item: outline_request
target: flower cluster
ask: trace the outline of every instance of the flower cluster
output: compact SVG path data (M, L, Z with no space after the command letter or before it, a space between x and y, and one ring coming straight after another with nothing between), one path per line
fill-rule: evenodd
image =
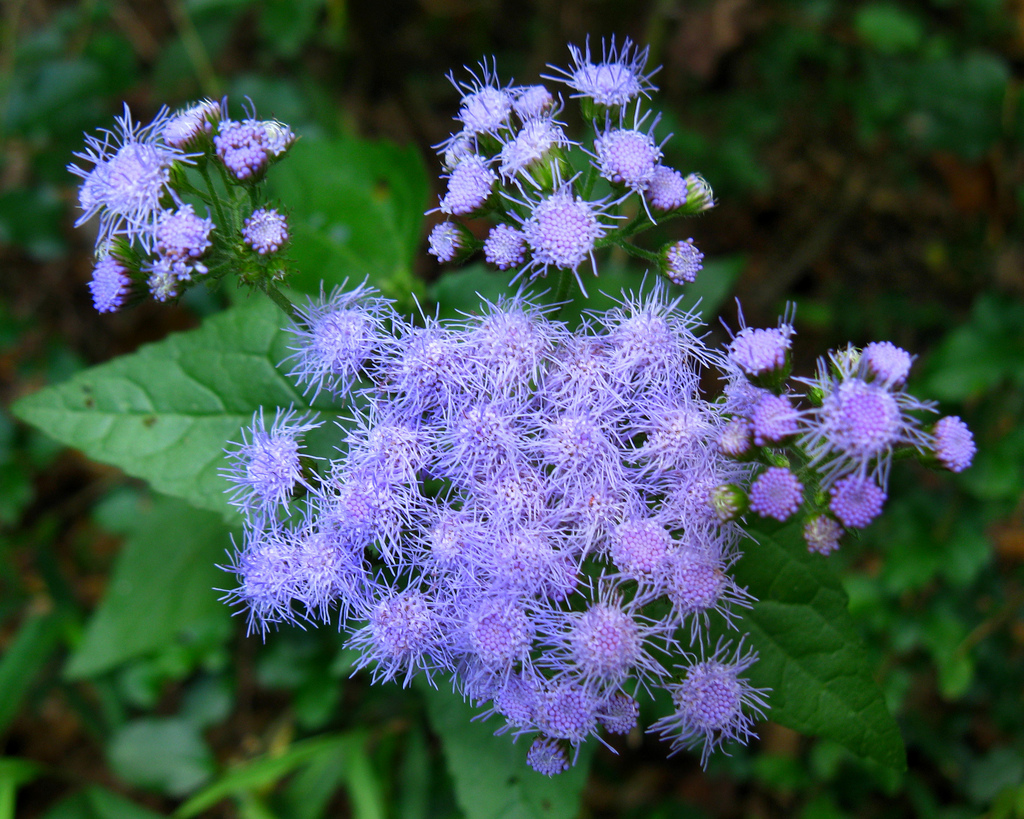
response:
M275 120L228 119L226 103L204 100L141 127L126 113L81 152L80 222L99 217L92 294L98 311L113 312L146 287L159 300L175 298L197 280L215 281L230 272L274 298L293 318L288 374L311 401L319 396L349 409L334 458L312 454L304 439L323 424L314 411L258 411L229 452L231 500L245 518L244 534L229 565L238 585L225 596L246 609L250 630L262 633L281 624L337 623L374 682L444 679L515 737L530 735L529 765L546 776L569 769L587 738L635 730L642 696L664 690L674 709L649 727L678 749L700 749L703 759L726 742L749 740L768 696L744 675L758 657L746 644L740 611L754 600L732 575L748 527L757 516L801 528L808 550L825 556L881 513L893 460L904 455L957 473L970 465L976 450L969 428L955 415L925 423L934 407L906 391L912 356L887 341L836 351L820 361L813 378L791 378L793 314L769 328L740 327L723 350L708 347L697 317L669 295L669 286L694 282L704 259L691 238L668 243L656 254L632 244L631 238L660 220L699 213L715 203L705 180L667 167L657 133L660 117L644 107L653 87L645 49L611 40L598 53L570 46L571 65L543 78L565 84L592 130L586 140L569 137L562 98L543 85L502 84L492 61L460 82L459 129L440 146L446 175L429 249L440 261L461 260L480 250L488 263L528 281L558 270L564 285L609 244L652 263L665 278L570 326L556 317L568 294L561 285L552 306L521 291L455 320L402 316L372 287L340 288L296 308L276 289L289 232L286 216L262 196L263 176L296 140L289 127ZM702 387L716 370L724 384L721 397L708 399ZM482 236L480 217L494 222Z
M226 101L202 100L174 113L165 108L144 128L134 121L126 105L114 128L86 138L86 150L75 155L88 165L69 164L68 169L82 179L78 198L83 211L75 226L99 217L95 254L97 259L90 288L98 312L118 311L130 297L147 289L159 302L175 298L198 279L216 281L230 270L241 271L243 281L258 285L281 277L281 268L260 257L278 251L288 238L287 222L275 209L253 208L259 197L258 183L270 165L281 157L296 139L288 127L276 121L259 121L252 115L241 122L228 119ZM214 185L211 168L221 184Z
M494 64L483 61L466 82L449 77L462 96L456 120L461 128L438 146L444 168L445 191L436 209L447 216L430 234L430 252L443 262L464 258L481 249L488 264L532 279L552 271L572 272L585 294L580 270L588 261L595 272L594 253L600 247L615 244L655 265L673 283L692 282L704 256L689 241L666 245L658 255L633 245L628 239L663 219L699 213L715 204L709 186L698 174L685 175L663 163L662 146L655 134L661 116L643 110L645 100L655 88L646 67L648 53L627 39L619 46L613 41L602 45L601 54L570 46L572 65L544 78L565 84L591 127L587 139L574 140L561 119L565 101L542 84L524 85L502 84ZM481 241L461 220L487 216L495 222Z
M802 403L787 388L792 326L740 331L725 351L711 350L698 333L698 321L658 284L604 312L587 314L574 332L523 294L482 306L479 313L456 321L403 319L368 286L322 296L300 311L290 375L309 393L329 392L354 407L338 457L320 462L304 454L302 438L317 422L290 410L269 421L260 413L231 456L232 501L246 514L246 535L231 566L239 585L227 596L247 608L251 630L262 632L279 624L337 619L375 681L450 678L456 691L505 721L502 731L536 736L528 758L537 771L551 775L569 767L580 744L601 730L625 734L637 724L639 694L664 688L676 709L651 727L680 748L700 747L704 758L724 741L748 739L766 696L742 676L757 657L752 650L707 641L712 619L735 629L737 609L752 599L729 575L743 537L744 512L785 520L804 509L808 546L822 554L834 549L846 530L867 525L885 497L879 481L895 452L906 447L957 469L970 461L970 434L956 418L927 431L911 416L926 406L905 393L899 348L882 344L832 355L830 369L807 381ZM702 375L712 366L727 380L723 400L709 401L700 390Z
M914 454L925 463L958 472L970 464L976 449L970 431L957 416L944 417L928 429L921 419L935 407L912 396L905 388L913 357L890 342L873 342L859 350L851 346L819 361L817 377L790 380L792 324L788 316L776 328L755 329L743 327L730 344L727 353L728 388L725 406L730 418L719 443L723 452L742 461L761 464L747 492L736 486L721 494L730 502L722 515L733 518L748 509L762 516L784 522L800 512L807 548L825 555L837 548L844 533L865 527L880 514L886 500L889 471L895 454ZM793 386L804 388L802 396Z
M543 773L565 769L581 742L601 729L624 734L637 723L637 693L663 686L685 705L664 729L680 746L701 745L707 752L726 737L746 737L764 699L741 676L752 655L721 646L702 661L705 626L713 612L730 621L733 607L749 605L749 595L728 576L742 533L736 522L722 520L708 500L715 486L747 482L752 467L723 455L716 443L726 420L721 406L704 399L698 385L704 367L722 363L695 333L697 322L657 287L648 295L626 297L613 311L591 315L575 333L522 296L484 305L480 314L457 321L406 322L373 290L363 286L317 299L303 311L291 360L293 377L310 392L328 391L356 406L340 457L320 464L303 455L302 438L315 422L293 411L256 419L232 454L233 501L247 516L246 537L231 567L240 583L229 596L248 607L251 628L260 632L281 622L339 620L375 680L408 683L416 673L449 675L458 691L505 720L508 731L539 736L530 757Z

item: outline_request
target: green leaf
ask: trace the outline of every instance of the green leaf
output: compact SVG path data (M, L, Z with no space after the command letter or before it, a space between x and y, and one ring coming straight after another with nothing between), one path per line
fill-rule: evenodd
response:
M291 286L308 293L318 293L322 283L327 290L349 278L350 284L367 278L388 295L408 300L410 290L417 286L412 276L413 261L420 245L422 222L428 194L427 172L418 151L412 146L401 148L387 142L352 139L301 138L289 152L287 160L275 168L269 178L272 191L288 206L292 236L288 252L298 270L289 281Z
M214 757L201 737L199 728L187 720L176 718L143 718L128 723L115 733L107 749L108 760L112 770L121 780L130 785L154 790L173 796L182 796L194 790L214 773Z
M91 786L61 802L45 815L45 819L158 819L164 814L158 814L133 803L114 793L98 786Z
M759 653L759 660L748 672L752 685L770 688L771 719L802 733L833 739L858 755L899 771L906 768L905 752L899 728L888 711L881 690L873 678L868 655L847 608L847 596L820 556L809 554L803 542L799 523L756 530L743 558L736 565L733 576L759 600L744 616L739 630L749 632L751 642Z
M95 460L120 466L126 473L149 481L157 491L186 500L194 506L217 512L232 520L237 516L224 495L230 484L219 471L226 465L224 449L229 441L239 441L240 430L260 407L306 406L306 401L275 364L287 356L287 336L279 328L287 323L281 310L262 298L210 317L200 328L142 347L136 352L81 372L62 384L25 397L12 407L15 414L63 443L76 447ZM322 404L322 416L337 418L337 410Z
M365 757L366 735L362 732L352 732L346 734L325 736L297 742L280 754L263 756L243 764L228 772L191 798L174 813L176 819L188 819L201 814L227 797L238 796L271 786L298 768L322 759L334 759L340 764L345 763L346 779L351 780L357 767L356 760ZM355 811L357 816L372 819L383 815L380 811L364 809ZM380 798L378 793L368 798L379 806ZM353 797L353 803L364 804ZM363 776L357 771L356 777Z
M52 612L43 614L30 614L21 625L15 637L8 645L0 659L0 734L4 733L18 711L23 697L36 682L36 675L55 649L60 636L60 619L58 614Z
M577 816L593 749L593 741L581 747L576 766L566 773L550 778L533 771L525 762L530 742L513 743L509 736L493 736L496 725L493 721L473 721L476 711L450 691L434 689L423 683L420 688L426 700L431 726L439 734L459 804L468 819L540 819L544 817L563 819Z
M885 53L895 53L915 50L922 43L924 32L920 20L908 10L887 2L873 2L860 7L855 14L854 26L860 37L879 51Z
M14 819L15 813L16 794L19 787L39 777L42 773L42 768L34 762L17 758L0 758L0 819Z
M149 508L138 510L103 600L87 625L84 636L68 663L64 674L71 679L94 676L130 659L159 650L190 632L207 630L211 620L229 620L230 612L218 599L217 586L223 586L229 579L215 564L222 562L230 543L229 530L218 515L194 509L178 500L156 496Z

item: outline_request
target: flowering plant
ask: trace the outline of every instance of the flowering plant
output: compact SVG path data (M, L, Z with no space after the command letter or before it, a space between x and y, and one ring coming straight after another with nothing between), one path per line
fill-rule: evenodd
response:
M55 435L152 482L154 487L242 522L227 569L238 581L223 596L242 607L253 633L288 625L336 624L372 681L450 687L501 733L530 737L526 761L539 774L557 775L576 763L588 738L636 730L644 701L665 691L672 704L645 728L702 757L750 736L761 717L840 741L856 753L895 767L903 764L900 736L875 683L826 557L881 514L893 460L908 456L957 473L970 464L975 447L966 425L906 391L912 355L886 341L830 352L811 376L792 378L793 314L769 328L739 327L721 350L708 345L697 309L683 307L679 288L694 284L705 260L690 238L649 250L633 241L649 228L714 207L712 189L701 177L665 166L646 51L614 40L595 51L571 47L571 64L550 75L578 105L587 135L572 139L564 98L544 85L506 85L488 62L453 84L461 95L457 130L439 146L445 184L428 249L441 262L463 262L476 253L509 278L510 290L454 316L423 309L409 316L369 282L319 289L306 299L286 291L293 226L268 186L270 166L302 153L291 128L275 120L231 119L225 102L202 101L139 128L126 109L114 130L92 138L70 170L80 177L81 223L99 217L92 299L99 312L117 311L147 292L163 302L200 283L236 282L269 295L276 306L238 304L193 330L22 400L18 412ZM574 284L585 300L603 248L617 248L649 265L648 274L606 308L570 309Z

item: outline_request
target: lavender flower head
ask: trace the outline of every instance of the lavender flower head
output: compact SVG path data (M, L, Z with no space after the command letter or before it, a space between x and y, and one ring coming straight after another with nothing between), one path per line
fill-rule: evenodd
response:
M161 213L157 222L154 233L156 252L174 261L193 263L204 255L211 245L210 236L215 226L211 219L198 216L191 204L186 204L173 211L168 210Z
M725 660L729 647L720 643L710 658L689 667L684 681L671 689L675 712L653 724L650 729L672 739L672 754L686 748L701 747L702 764L706 764L708 756L725 741L744 741L751 737L753 717L762 718L768 706L765 700L766 691L754 688L739 675L755 662L757 655L752 651L743 652L742 644L737 648L734 660Z
M957 416L947 416L940 419L933 428L934 448L935 457L943 467L953 472L961 472L970 465L977 450L974 441L972 433L965 423Z
M240 121L225 119L220 122L214 141L217 155L231 174L238 180L244 182L258 181L272 162L280 157L295 142L295 137L288 126L274 120L260 121L252 117Z
M463 95L457 118L463 125L466 133L471 135L484 134L495 134L506 125L513 108L514 97L509 88L500 87L495 64L490 65L484 60L479 65L479 74L470 70L471 82L459 82L451 74L448 79Z
M569 70L550 65L558 74L547 78L563 81L573 90L571 97L590 100L599 105L610 108L624 105L641 95L647 96L654 88L649 78L659 69L645 74L649 48L639 49L627 37L618 48L614 37L608 42L602 41L600 61L592 55L588 38L582 50L575 46L569 45L573 65Z
M286 503L299 486L307 486L301 455L300 439L304 434L320 425L311 415L303 414L293 408L276 413L273 423L267 428L262 409L255 414L250 428L242 430L242 440L230 454L233 463L223 472L232 484L232 503L244 512L259 520Z
M242 229L242 236L245 244L260 255L266 255L278 252L289 239L289 232L286 218L274 208L259 208L245 219Z
M168 145L181 149L198 146L203 140L211 138L215 127L223 115L223 109L221 104L209 99L204 99L170 116L163 128L163 139Z
M120 309L129 290L131 281L125 266L114 257L108 256L97 261L93 271L92 279L89 285L95 308L99 313L114 312Z
M391 302L381 297L377 291L364 282L352 290L344 291L343 285L297 309L298 321L292 330L296 342L287 360L293 363L289 375L314 399L325 387L339 394L347 393L367 362L382 342L385 325L391 318Z
M82 178L79 194L79 203L84 213L74 223L79 227L94 216L100 216L97 248L105 246L116 236L124 236L132 245L137 241L147 252L152 244L152 235L155 219L162 210L161 200L170 195L171 168L177 163L189 164L195 157L164 141L162 134L169 116L166 108L161 110L153 121L144 127L134 122L126 103L123 115L117 118L115 130L101 131L102 139L87 135L86 150L74 155L92 165L92 169L85 169L76 164L69 164L68 170Z
M461 231L453 222L447 221L435 225L428 238L429 253L437 258L439 262L448 262L454 259L462 247L463 243L463 237Z
M684 241L680 241L666 246L662 253L661 269L664 274L673 284L680 285L694 282L703 265L704 254L694 245L692 237Z

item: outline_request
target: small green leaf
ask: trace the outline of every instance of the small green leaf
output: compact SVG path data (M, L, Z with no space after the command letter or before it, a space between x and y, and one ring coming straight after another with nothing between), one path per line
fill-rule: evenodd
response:
M879 51L885 53L895 53L915 50L923 40L924 32L919 18L907 10L889 2L873 2L860 7L855 14L854 26L860 37Z
M121 467L126 473L149 481L156 490L233 519L237 516L225 497L229 484L220 471L226 465L224 449L228 441L238 441L241 429L261 407L307 406L303 397L276 365L287 356L287 335L279 329L287 323L282 311L263 298L216 314L195 330L179 334L78 374L58 386L46 388L15 403L14 414L94 459ZM319 407L326 416L336 419L338 411L325 405Z
M21 625L17 633L0 658L0 734L4 733L21 706L22 699L36 681L36 675L55 649L60 636L60 618L56 612L41 614L30 614Z
M204 630L210 620L230 618L230 612L219 600L215 587L229 582L225 573L217 568L230 544L229 531L218 515L192 508L178 500L156 496L149 508L139 511L116 565L111 582L99 607L87 625L84 637L69 661L64 674L71 679L94 676L130 659L158 650L195 629Z
M431 726L440 736L459 804L468 819L566 819L579 813L581 796L593 750L593 742L586 743L580 750L576 766L565 773L549 778L534 771L525 763L530 741L513 743L509 736L493 736L496 726L493 721L473 721L475 710L450 691L434 689L423 683L419 688L425 697Z
M158 819L162 816L125 799L117 794L98 786L90 786L61 802L45 815L45 819Z
M201 814L224 799L233 796L237 796L272 785L288 775L297 768L321 758L335 758L340 754L349 756L362 754L365 737L362 733L323 736L294 743L282 753L274 755L268 754L245 763L229 771L191 798L174 813L176 819L188 819Z
M198 727L187 720L176 718L143 718L128 723L115 733L107 749L109 764L116 775L128 785L155 790L173 796L182 796L194 790L211 777L214 771L214 758L200 735Z
M873 677L868 655L847 608L847 596L820 556L809 554L803 542L799 524L757 529L734 573L736 580L759 600L744 616L739 630L749 632L751 642L759 653L759 660L748 672L754 686L770 688L771 719L802 733L834 739L858 755L899 770L906 768L905 753L899 729L887 708L882 692Z

